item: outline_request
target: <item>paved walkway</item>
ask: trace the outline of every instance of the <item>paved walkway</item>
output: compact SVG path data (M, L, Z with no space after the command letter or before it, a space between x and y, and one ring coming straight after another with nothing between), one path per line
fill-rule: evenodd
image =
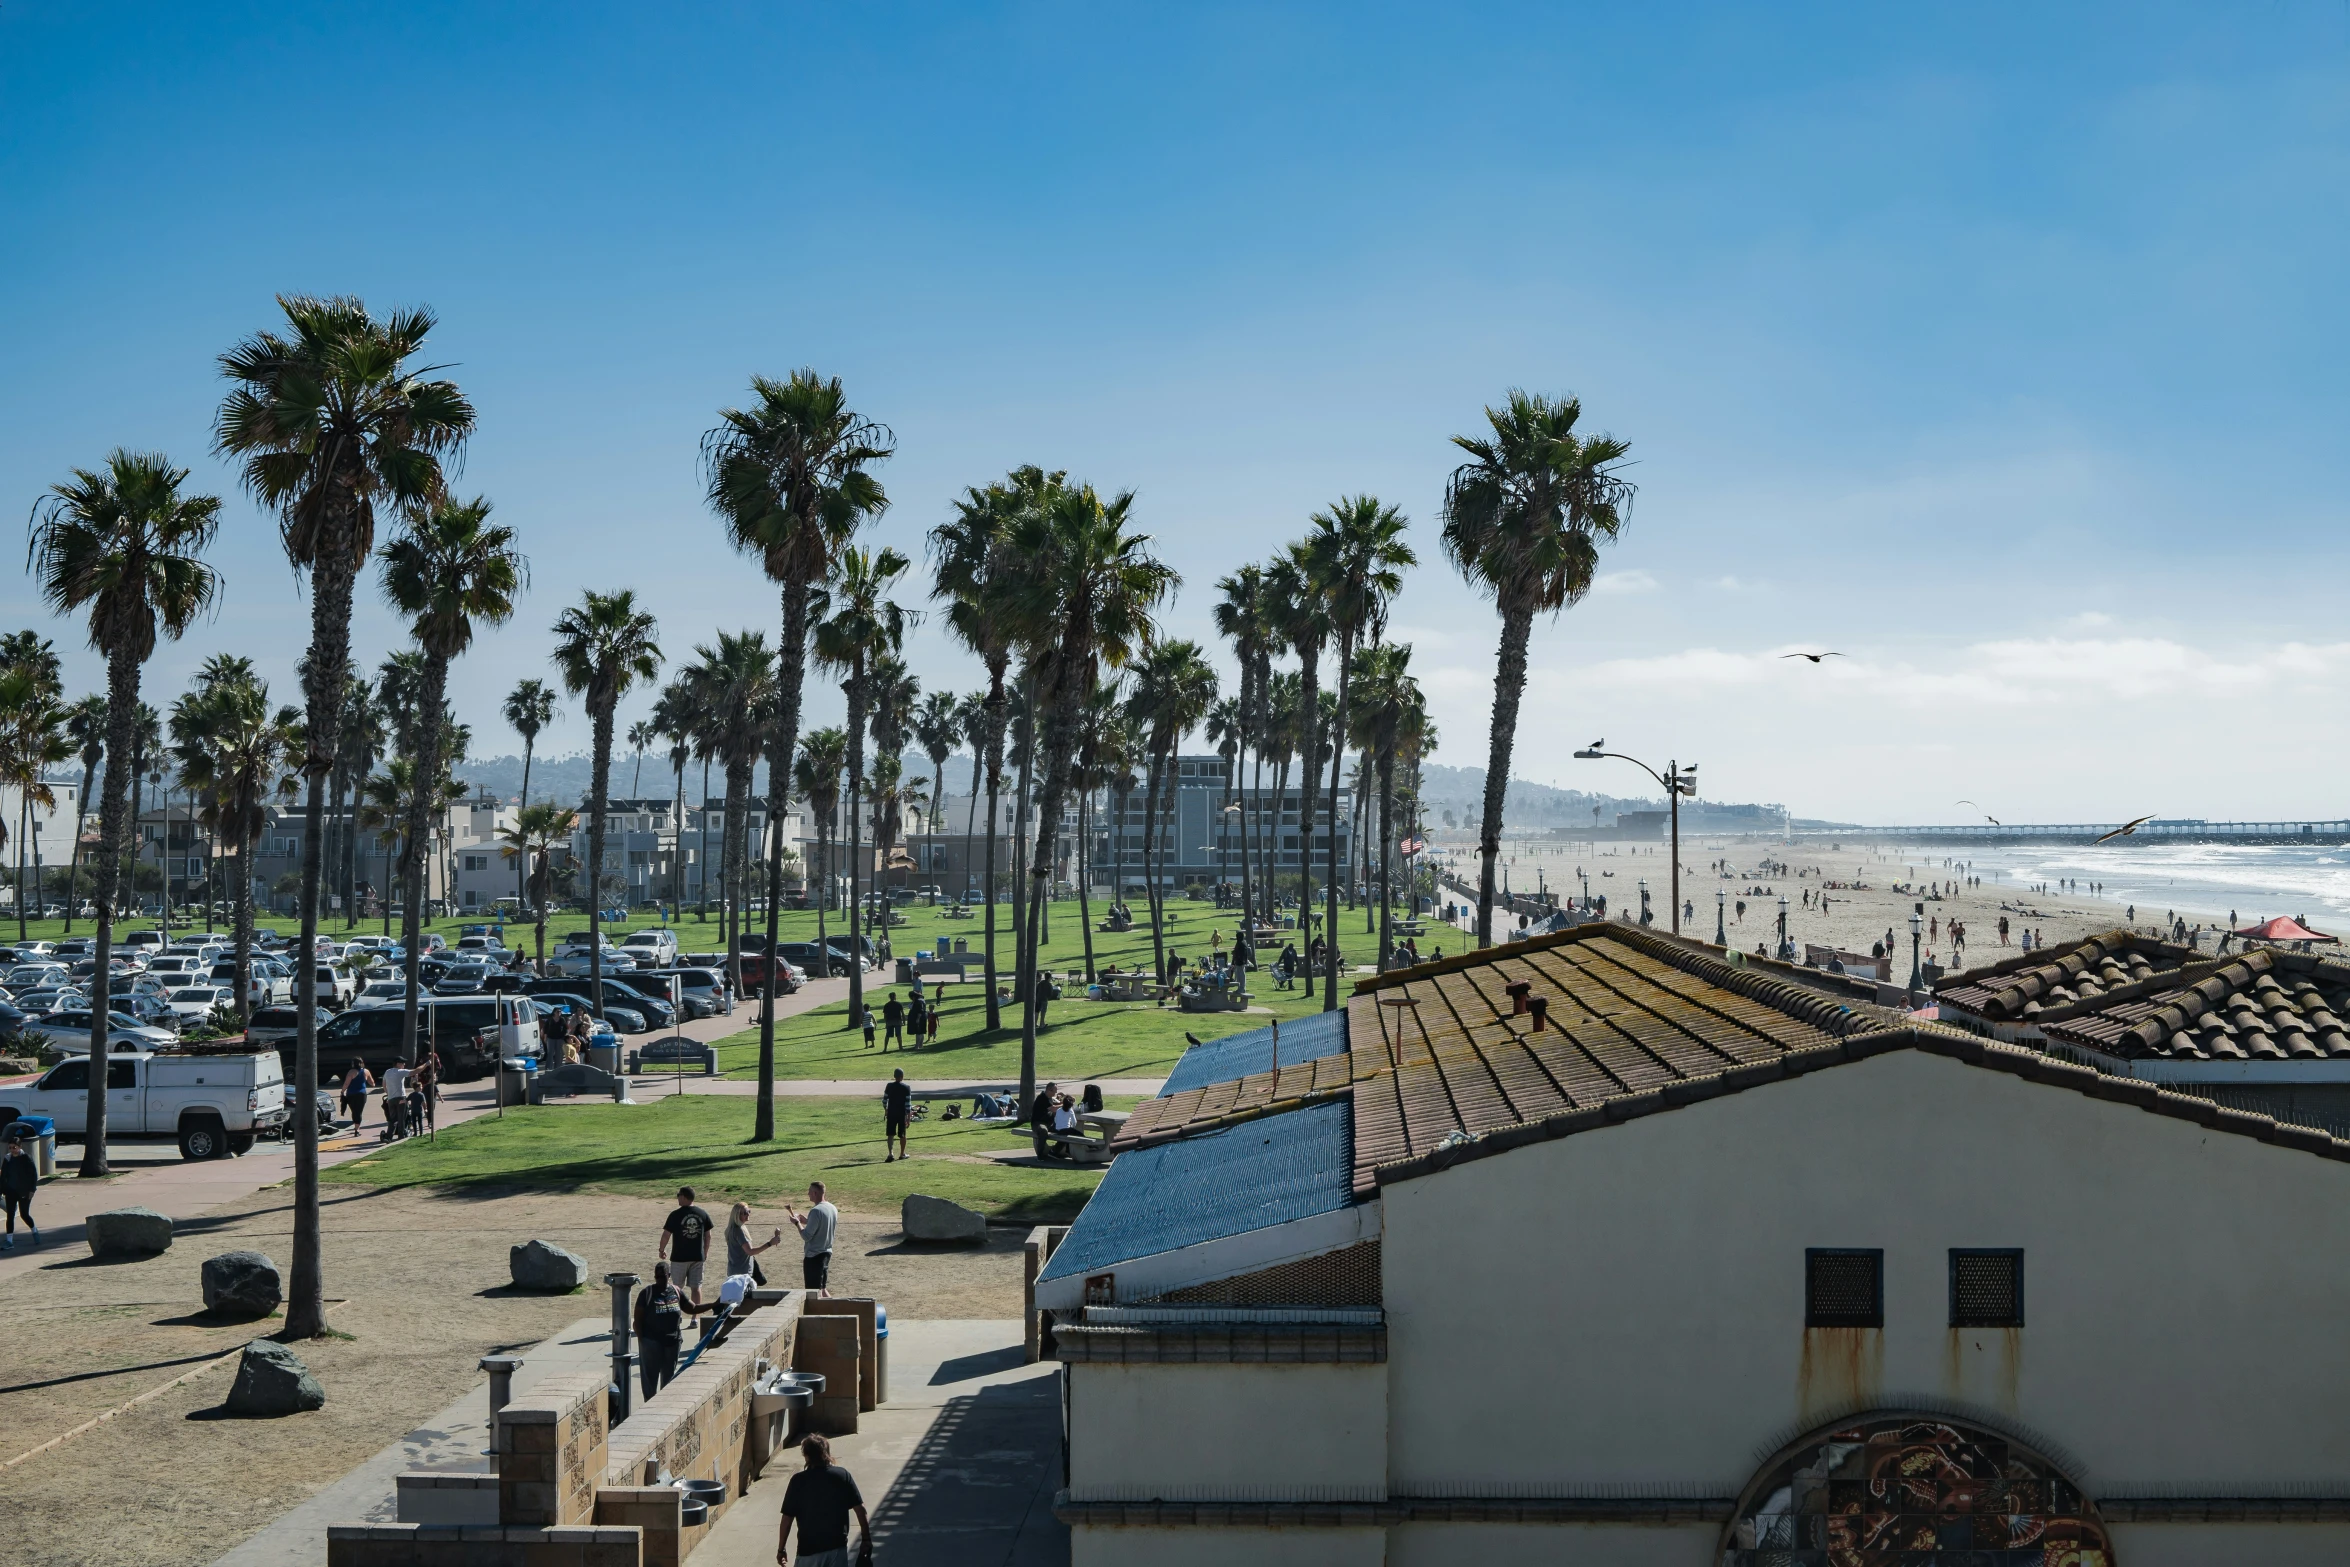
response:
M753 1079L682 1077L645 1072L630 1079L632 1096L641 1099L659 1097L676 1089L690 1095L755 1096L758 1085ZM866 1096L878 1098L887 1080L879 1079L778 1079L775 1086L778 1097ZM1012 1079L907 1079L916 1095L950 1098L980 1092L1004 1093L1016 1091L1019 1085ZM1096 1083L1106 1095L1155 1096L1164 1086L1165 1078L1120 1078L1088 1079L1062 1078L1061 1087L1072 1090L1082 1081Z
M1060 1483L1060 1416L1057 1366L1025 1364L1020 1321L901 1321L892 1319L889 1345L889 1401L860 1417L860 1432L834 1441L834 1456L857 1481L875 1528L876 1559L896 1567L1066 1567L1070 1557L1069 1532L1051 1514L1051 1500ZM801 1461L792 1451L779 1457L688 1559L689 1567L767 1567L774 1562L782 1493Z

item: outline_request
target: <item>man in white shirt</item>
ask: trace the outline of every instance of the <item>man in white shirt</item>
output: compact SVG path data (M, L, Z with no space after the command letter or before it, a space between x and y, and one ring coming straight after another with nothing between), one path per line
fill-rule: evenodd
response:
M787 1213L803 1237L803 1265L804 1287L828 1296L829 1269L838 1219L837 1208L826 1199L824 1183L817 1181L810 1184L807 1194L812 1208L804 1216L787 1204Z

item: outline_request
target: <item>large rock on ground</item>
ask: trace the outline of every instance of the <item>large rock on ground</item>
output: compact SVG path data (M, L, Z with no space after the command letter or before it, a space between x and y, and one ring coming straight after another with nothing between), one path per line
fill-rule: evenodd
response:
M91 1214L86 1221L86 1240L92 1254L99 1258L131 1258L157 1255L169 1249L173 1239L172 1219L141 1205Z
M201 1268L202 1297L207 1311L246 1316L265 1316L283 1302L282 1277L275 1263L263 1253L241 1249L206 1259Z
M589 1266L585 1259L565 1249L534 1238L527 1243L510 1248L510 1274L514 1287L535 1291L560 1292L582 1287L588 1280Z
M234 1383L224 1406L228 1414L247 1417L271 1417L319 1409L326 1400L322 1387L300 1359L283 1345L267 1340L256 1340L245 1346Z
M903 1199L901 1214L902 1232L909 1241L985 1241L988 1223L984 1215L948 1200L921 1194L911 1194Z

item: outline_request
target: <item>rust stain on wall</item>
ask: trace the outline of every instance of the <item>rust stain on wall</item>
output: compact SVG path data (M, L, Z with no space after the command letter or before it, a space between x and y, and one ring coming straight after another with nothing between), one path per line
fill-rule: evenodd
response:
M1947 1397L1988 1402L2011 1414L2019 1411L2022 1346L2022 1329L2013 1327L1999 1328L1952 1328L1947 1332L1942 1391Z
M1798 1409L1807 1417L1825 1410L1873 1402L1882 1384L1883 1332L1876 1328L1805 1328L1797 1392Z

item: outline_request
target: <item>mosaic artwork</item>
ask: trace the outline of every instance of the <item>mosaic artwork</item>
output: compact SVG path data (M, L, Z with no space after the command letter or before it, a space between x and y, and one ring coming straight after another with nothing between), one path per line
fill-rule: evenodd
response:
M1748 1488L1728 1532L1720 1567L2113 1567L2112 1551L2091 1502L2046 1459L2005 1438L1934 1417L1862 1418L1804 1440L1774 1463Z

